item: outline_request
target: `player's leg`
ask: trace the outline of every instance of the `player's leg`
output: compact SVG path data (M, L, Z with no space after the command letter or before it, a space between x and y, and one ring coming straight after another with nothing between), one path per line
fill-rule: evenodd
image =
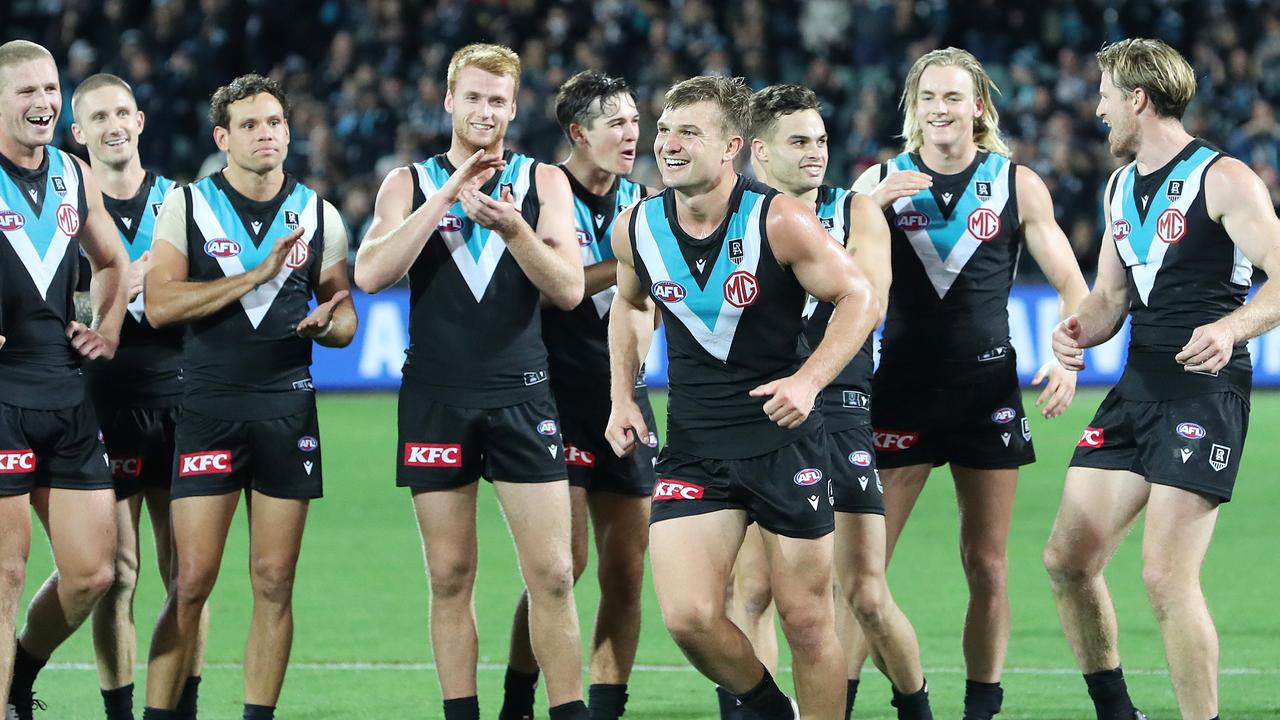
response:
M517 556L529 599L530 641L539 665L545 674L549 704L553 708L582 700L580 647L577 614L573 594L573 562L571 548L569 487L567 481L537 482L512 482L495 480L494 487L514 540Z
M1007 547L1018 475L1017 469L979 470L953 464L952 471L955 485L960 525L960 554L969 589L969 601L965 619L963 645L968 679L980 683L999 683L1009 639L1010 615L1007 582L1008 566Z
M748 527L734 565L728 588L728 604L726 610L729 617L746 635L759 658L772 674L776 675L778 666L778 646L774 614L774 601L770 579L769 566L760 529L754 525Z
M620 716L625 709L626 691L637 651L641 622L641 604L645 567L645 554L648 543L649 497L599 491L588 497L597 554L597 577L600 589L600 602L596 613L589 658L590 708L594 718Z
M499 714L499 720L521 720L532 717L539 668L530 639L528 590L522 588L513 619L508 667L504 683L504 704ZM588 560L587 488L571 485L570 491L573 576L575 584L584 570Z
M253 490L248 501L250 532L250 575L253 594L253 610L244 659L245 704L275 708L287 667L293 639L292 597L297 564L309 503L307 499L273 497Z
M132 695L137 644L133 610L139 567L138 529L143 495L136 493L119 499L115 502L115 518L117 534L117 544L114 561L114 583L92 611L92 633L100 685L107 706L108 718L123 717L126 712L132 718Z
M0 698L8 698L15 654L17 613L24 585L31 538L30 495L27 491L5 483L4 492L18 491L14 494L0 495Z
M208 599L218 576L229 528L239 501L239 490L216 495L184 495L175 484L175 496L170 505L170 524L174 542L177 574L156 622L150 651L147 684L147 707L159 709L175 709L178 705L188 677Z
M792 653L793 675L801 718L844 718L846 662L835 632L832 564L834 537L830 532L818 538L798 538L779 535L762 528L761 534L769 564L770 576L781 625Z
M1044 554L1044 562L1049 575L1059 617L1069 645L1089 685L1100 718L1131 718L1134 712L1121 674L1116 614L1103 572L1109 560L1148 500L1150 487L1142 477L1132 472L1072 466L1068 471L1060 505Z
M432 651L444 701L476 697L477 634L473 598L477 558L476 519L476 482L458 488L443 490L414 490L413 502L424 549L424 556L430 589L429 620Z
M156 564L166 595L172 591L177 572L177 566L171 524L169 482L144 485L143 491L153 533ZM198 690L201 679L205 646L207 642L209 609L206 603L200 618L200 623L190 668L186 671L187 676L178 709L185 717L195 717L198 703Z

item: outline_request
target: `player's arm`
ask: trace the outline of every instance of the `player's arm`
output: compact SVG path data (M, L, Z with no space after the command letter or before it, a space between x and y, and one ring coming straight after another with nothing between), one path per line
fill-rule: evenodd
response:
M871 284L880 309L876 324L883 322L888 303L888 295L892 280L891 259L891 236L889 227L882 210L872 199L864 195L855 194L850 197L848 224L851 229L848 251L863 274Z
M562 310L571 310L581 302L584 292L584 273L573 221L572 193L567 179L559 167L539 163L534 173L540 207L536 229L531 227L514 206L510 189L504 189L498 200L476 190L463 193L460 199L467 215L478 224L499 233L518 264L546 300Z
M1052 199L1047 188L1040 177L1028 167L1015 166L1015 181L1021 225L1028 250L1059 296L1060 318L1064 320L1074 314L1089 291L1069 242L1056 221ZM1057 417L1067 408L1074 397L1077 377L1074 371L1068 369L1053 357L1037 371L1031 382L1035 386L1047 381L1035 404L1041 408L1041 416L1048 418Z
M761 385L750 392L753 397L771 396L762 408L771 420L784 427L795 427L803 423L812 409L815 396L849 363L877 323L880 316L879 305L872 287L851 257L837 244L833 242L808 205L794 198L777 194L770 204L766 225L768 240L775 257L782 265L790 267L804 289L817 299L833 303L835 308L822 341L795 374Z
M313 339L316 343L330 347L346 347L353 339L358 326L358 320L350 292L346 260L348 249L348 240L345 226L336 208L326 201L323 205L324 239L324 249L319 280L314 289L317 305L307 317L297 325L295 330L298 335Z
M635 380L651 343L655 325L656 308L636 273L629 237L630 219L635 207L620 214L614 225L611 241L616 259L617 291L614 296L609 316L608 337L610 364L611 412L605 435L615 453L620 457L628 455L648 437L648 430L642 413L633 396Z
M276 240L268 256L252 270L210 281L188 281L189 265L187 255L186 192L172 192L167 197L157 217L153 233L151 267L145 278L144 311L149 323L156 328L186 322L208 316L235 302L258 286L268 282L278 274L295 242L303 233L302 227Z
M118 346L121 328L127 303L126 290L126 276L129 266L128 257L113 223L106 209L96 180L88 166L77 158L83 180L88 214L79 235L79 241L92 268L90 295L92 307L92 321L88 326L74 320L67 326L67 335L74 349L84 358L90 360L100 357L112 358Z
M461 191L477 189L506 165L501 155L478 150L453 173L443 187L428 197L421 207L413 210L414 169L407 167L397 168L386 176L376 197L373 217L357 252L354 275L357 286L369 293L375 293L392 285L406 274L450 207L457 202Z
M1125 274L1116 246L1110 235L1111 222L1109 200L1115 178L1114 174L1104 195L1104 228L1094 287L1076 308L1075 313L1059 323L1052 335L1052 350L1059 363L1068 370L1077 371L1085 367L1083 350L1106 342L1119 331L1129 310L1129 300Z
M915 171L896 171L888 173L882 180L880 176L882 165L876 164L865 170L855 182L851 189L860 194L869 196L883 210L888 209L894 201L902 197L907 197L932 186L932 177L926 173Z
M1273 279L1280 278L1280 219L1276 215L1265 184L1248 166L1236 159L1224 157L1211 166L1205 176L1206 207L1211 219L1221 224L1233 242L1254 266L1266 272L1268 280L1246 304L1215 322L1196 328L1187 344L1175 357L1188 372L1215 372L1227 364L1235 346L1264 333L1280 324L1280 284Z
M617 270L617 258L609 258L584 268L584 297L589 297L616 284Z

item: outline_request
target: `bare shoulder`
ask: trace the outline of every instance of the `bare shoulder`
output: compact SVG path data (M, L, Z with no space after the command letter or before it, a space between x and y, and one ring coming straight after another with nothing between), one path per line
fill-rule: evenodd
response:
M540 194L548 190L562 190L567 193L571 192L569 183L564 171L557 165L546 163L538 163L535 172L535 179Z
M1205 175L1205 196L1206 208L1211 218L1218 222L1226 212L1248 208L1271 209L1269 193L1262 180L1247 164L1233 157L1224 156L1210 166Z

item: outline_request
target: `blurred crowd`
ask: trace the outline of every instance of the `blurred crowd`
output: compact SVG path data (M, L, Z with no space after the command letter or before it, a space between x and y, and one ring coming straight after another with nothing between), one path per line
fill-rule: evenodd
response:
M1280 0L1045 0L1031 4L999 0L508 0L3 0L0 15L5 38L28 37L53 50L64 76L64 130L71 124L69 97L78 81L97 71L111 71L131 81L148 120L141 147L145 164L177 179L191 179L220 167L205 112L213 88L248 70L270 74L283 82L292 100L290 170L336 203L357 239L363 234L381 178L391 169L448 149L451 122L443 107L446 65L453 50L478 39L506 44L519 51L525 68L509 145L542 160L561 160L568 152L551 101L559 84L579 69L594 68L625 77L637 88L645 128L640 147L648 148L664 91L676 80L703 73L743 75L754 88L781 81L807 84L821 97L831 140L830 183L848 185L861 169L900 150L900 87L910 63L927 50L946 45L965 47L982 60L1002 92L995 100L1017 161L1035 168L1050 186L1059 220L1086 268L1092 268L1101 232L1100 189L1117 162L1106 150L1105 129L1094 117L1098 72L1092 55L1104 42L1128 36L1157 36L1183 51L1195 68L1200 88L1186 116L1189 129L1251 165L1264 178L1280 206ZM651 153L642 151L638 176L656 185ZM70 134L62 133L62 146L75 147Z

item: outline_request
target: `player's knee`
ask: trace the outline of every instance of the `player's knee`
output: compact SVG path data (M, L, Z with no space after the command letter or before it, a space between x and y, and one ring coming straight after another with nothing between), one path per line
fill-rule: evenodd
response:
M203 607L211 594L216 578L217 568L191 567L184 567L179 571L173 593L176 602L179 607Z
M1142 576L1147 593L1157 616L1161 616L1164 608L1197 583L1197 578L1189 576L1174 564L1160 558L1146 558L1144 562Z
M774 602L774 598L771 586L767 577L747 577L739 578L734 591L734 599L742 608L746 616L751 619L759 619L767 613Z
M25 583L26 571L26 558L12 557L6 557L0 560L0 590L6 590L20 593Z
M62 573L59 578L59 587L60 593L71 598L72 604L79 605L91 604L95 603L111 589L115 581L115 569L113 564L109 562L101 563L95 568L72 574Z
M1003 590L1007 581L1008 564L1007 555L1003 552L978 548L966 548L962 553L962 563L971 591L986 591L991 592Z
M886 622L888 593L884 592L883 583L865 580L854 583L848 600L856 619L865 632L872 635L880 634Z
M252 563L252 581L255 598L276 605L286 605L291 602L296 568L293 562L268 558L257 558Z
M1094 573L1090 563L1079 552L1075 551L1069 546L1051 539L1045 548L1043 555L1043 562L1052 584L1055 589L1081 585L1088 581Z
M476 569L474 562L469 560L460 558L456 560L444 560L431 563L429 567L429 575L430 587L433 600L454 600L462 598L469 598L474 586Z
M542 597L550 599L562 600L572 594L575 578L574 568L570 559L566 557L563 561L556 559L550 559L537 563L526 571L525 582L531 597Z
M683 648L697 648L702 646L711 635L716 623L722 615L709 600L684 603L677 607L663 607L663 619L669 633L675 642Z
M117 554L114 565L114 581L110 591L115 594L131 594L136 587L138 579L138 563L136 557L125 554Z
M795 653L816 648L830 641L834 634L834 616L830 614L830 606L815 599L813 601L787 604L779 603L779 619L789 644Z

